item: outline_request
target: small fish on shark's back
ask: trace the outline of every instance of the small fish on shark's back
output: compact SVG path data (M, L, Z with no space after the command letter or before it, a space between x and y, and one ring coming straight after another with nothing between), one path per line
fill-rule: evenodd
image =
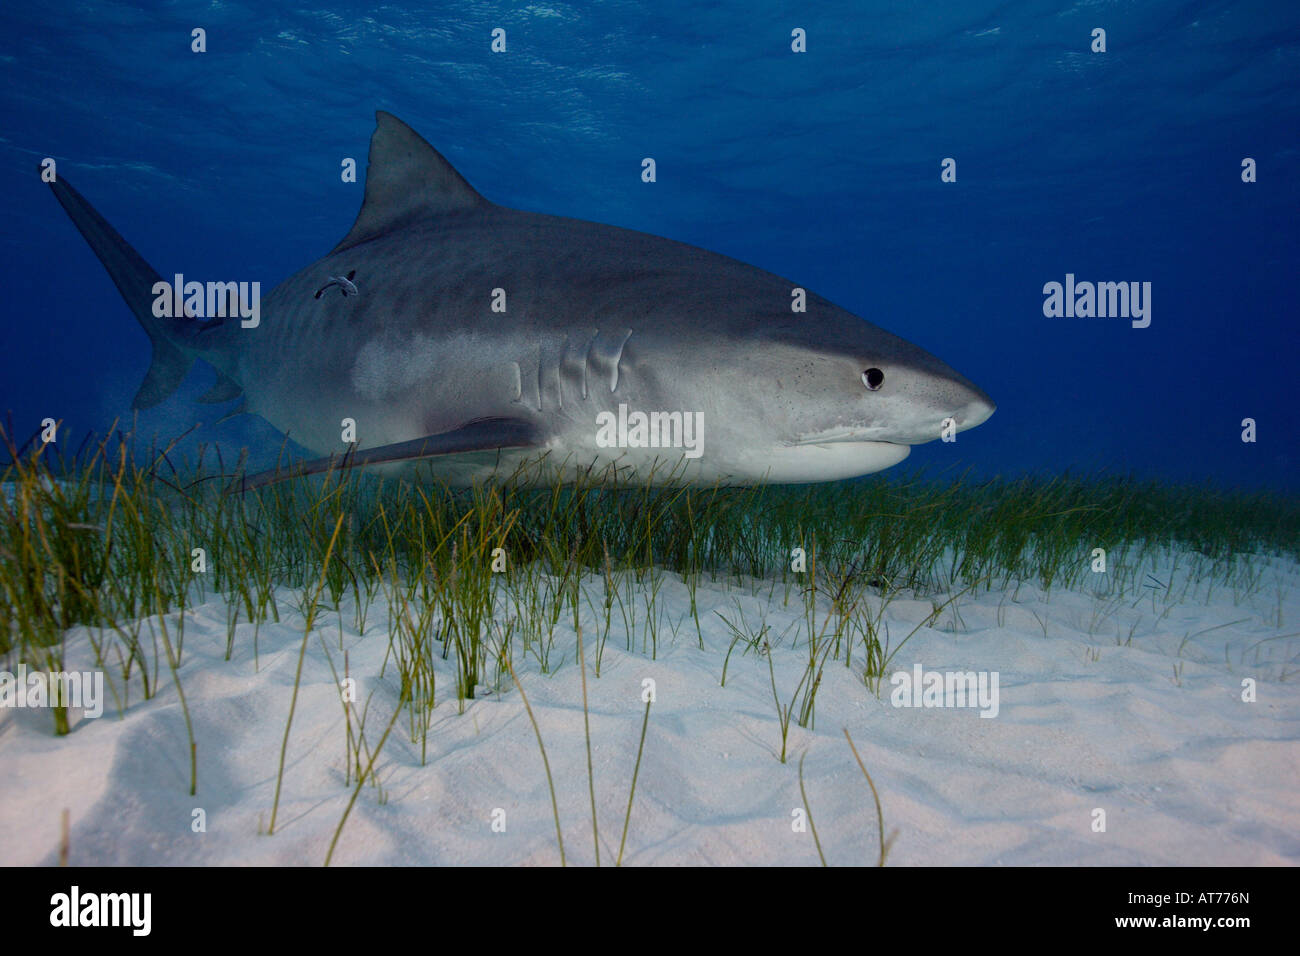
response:
M353 281L357 270L352 270L345 276L330 276L328 281L316 291L314 298L319 299L329 288L338 287L343 296L358 295L359 291Z
M609 476L620 481L719 484L827 481L869 473L902 461L910 447L977 426L993 414L994 404L979 388L931 354L776 275L684 243L602 224L510 209L486 200L430 145L396 117L380 111L370 145L364 200L353 227L328 255L277 286L264 300L256 328L154 315L148 293L159 276L61 175L50 187L101 261L152 342L153 361L133 405L148 408L171 395L197 359L215 367L219 382L204 401L235 400L322 457L285 471L249 477L246 486L343 467L421 465L422 472L457 485L526 472L533 482ZM352 421L356 434L345 443L342 421Z

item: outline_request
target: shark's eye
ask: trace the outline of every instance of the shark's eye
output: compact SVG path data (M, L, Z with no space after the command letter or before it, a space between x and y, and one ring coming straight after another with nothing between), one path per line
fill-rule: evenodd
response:
M880 369L872 367L863 372L861 377L864 384L869 390L877 390L882 386L884 379L884 374Z

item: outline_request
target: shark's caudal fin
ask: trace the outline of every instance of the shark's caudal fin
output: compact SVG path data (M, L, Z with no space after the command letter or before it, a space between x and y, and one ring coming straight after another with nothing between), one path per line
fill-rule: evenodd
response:
M194 361L172 343L181 337L188 324L175 319L159 318L153 314L154 284L164 280L60 174L50 185L57 199L107 270L123 298L150 338L153 350L151 366L133 402L133 408L143 409L158 405L177 389Z
M487 201L471 186L438 151L398 118L384 111L376 111L377 124L370 143L363 204L351 230L330 253L337 253L420 219L487 205Z

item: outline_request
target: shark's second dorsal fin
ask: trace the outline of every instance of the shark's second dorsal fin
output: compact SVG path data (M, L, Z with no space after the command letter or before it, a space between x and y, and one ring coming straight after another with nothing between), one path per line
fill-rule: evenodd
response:
M370 142L363 204L351 230L331 252L336 253L420 219L488 204L441 154L405 123L385 111L376 111L377 125Z

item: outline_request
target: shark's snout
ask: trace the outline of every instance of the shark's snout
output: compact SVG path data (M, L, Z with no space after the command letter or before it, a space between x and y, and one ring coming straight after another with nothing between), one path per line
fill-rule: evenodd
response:
M921 444L976 427L989 419L996 409L996 405L986 393L967 379L936 360L935 367L900 373L895 378L901 381L898 393L885 397L873 411L877 425L871 430L878 439L909 445Z
M954 417L958 430L963 430L976 427L989 419L996 410L996 404L985 394L980 392L978 396L971 399Z
M959 383L950 383L944 390L944 398L931 407L929 420L907 444L918 444L927 442L953 432L961 432L974 428L988 420L996 410L996 405L986 393L963 378Z
M988 420L996 410L996 404L989 395L973 382L937 358L929 356L928 368L918 369L915 382L917 393L928 397L928 402L923 400L920 404L928 407L929 415L933 420L914 443L926 442L950 432L953 427L959 432L974 428Z

